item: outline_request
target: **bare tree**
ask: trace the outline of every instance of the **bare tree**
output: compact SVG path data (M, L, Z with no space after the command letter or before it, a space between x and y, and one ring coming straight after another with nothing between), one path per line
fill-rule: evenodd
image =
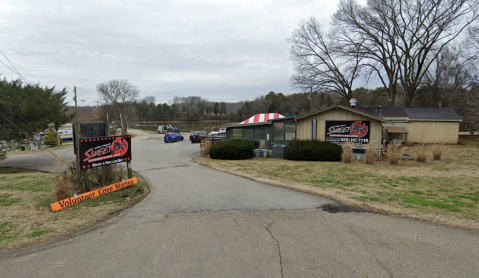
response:
M368 66L370 75L377 76L388 91L391 106L395 105L396 95L400 84L403 89L405 106L410 106L425 75L438 56L445 47L478 19L478 2L474 0L448 0L444 1L430 0L369 0L365 6L360 5L354 0L345 0L340 2L339 8L334 16L333 25L337 27L337 41L346 46L354 46L361 45L361 55L367 59L366 65ZM354 57L354 52L348 56Z
M128 123L132 120L134 115L134 111L132 103L137 100L139 94L139 90L134 84L130 82L125 79L116 79L103 83L97 84L97 91L101 100L105 102L105 106L106 112L110 114L110 119L118 121L120 120L119 115L122 114L122 117L125 122Z
M461 44L444 48L438 56L434 63L430 67L423 80L421 87L418 91L420 93L413 102L416 106L425 107L438 107L440 102L444 106L452 107L459 101L458 96L461 92L471 90L477 80L478 69L476 63L476 57L468 55L471 53L465 49L469 46L465 44Z
M323 91L329 93L336 93L348 99L351 99L353 82L360 74L362 56L359 52L359 48L353 44L345 46L337 43L331 36L325 33L322 27L313 16L306 21L302 21L292 34L288 41L290 45L290 58L294 64L294 74L291 79L292 85L301 90L306 90ZM343 47L348 48L349 57L342 55Z

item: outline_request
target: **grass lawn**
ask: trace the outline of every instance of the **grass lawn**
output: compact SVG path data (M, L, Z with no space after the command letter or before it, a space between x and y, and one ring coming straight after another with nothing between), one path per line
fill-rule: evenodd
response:
M355 161L351 163L335 162L307 162L268 158L237 161L216 160L198 156L196 162L220 170L242 176L246 176L262 182L319 195L345 203L384 213L428 221L468 229L479 230L479 139L467 139L467 145L449 145L443 146L441 161L433 160L432 151L432 146L425 146L427 157L426 162L406 161L401 161L396 165L392 165L385 160L377 162L373 165L368 165L363 162ZM417 147L408 147L406 152L415 158Z
M147 194L148 190L146 182L139 177L139 184L93 199L85 200L66 209L55 212L51 211L50 204L55 201L54 194L57 173L43 173L35 171L11 168L0 168L0 250L14 249L64 236L93 224L108 217L113 213L133 205Z

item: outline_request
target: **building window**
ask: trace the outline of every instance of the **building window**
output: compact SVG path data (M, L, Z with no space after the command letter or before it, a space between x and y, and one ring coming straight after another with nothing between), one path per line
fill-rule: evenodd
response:
M273 143L276 144L286 144L290 141L294 140L296 137L296 126L294 120L289 120L291 121L279 122L275 122L273 128Z
M234 127L233 132L232 138L235 139L243 139L243 129L241 128L235 128Z
M255 139L254 133L255 130L251 128L245 128L244 131L244 139L251 139L249 140Z
M317 139L317 119L313 119L312 122L312 139L315 140Z

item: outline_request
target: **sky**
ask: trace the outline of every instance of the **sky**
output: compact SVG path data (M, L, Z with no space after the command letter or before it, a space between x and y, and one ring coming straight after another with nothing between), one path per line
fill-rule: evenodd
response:
M146 96L154 96L157 103L168 103L175 97L199 96L210 101L227 102L254 99L271 91L281 92L287 95L295 92L290 84L292 66L289 56L287 39L302 20L314 16L324 25L328 25L340 0L268 0L137 0L133 1L67 0L0 0L0 74L9 80L20 78L18 72L29 82L59 89L67 88L69 104L73 105L73 87L77 86L79 105L95 105L100 100L95 85L115 79L125 79L136 85L140 92L140 99Z

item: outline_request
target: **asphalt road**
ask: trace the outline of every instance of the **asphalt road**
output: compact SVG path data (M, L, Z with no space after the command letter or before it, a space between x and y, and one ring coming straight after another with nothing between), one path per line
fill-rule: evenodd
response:
M239 177L223 173L195 164L191 158L199 152L198 144L192 144L187 141L170 144L163 143L158 135L142 135L135 136L133 143L133 169L139 172L148 182L152 191L148 197L133 208L124 211L117 216L66 239L0 255L1 277L47 277L58 276L81 277L477 277L479 272L479 233L445 227L428 223L370 213L329 213L317 207L335 202L319 197L270 186ZM12 165L30 157L7 159L1 165Z

